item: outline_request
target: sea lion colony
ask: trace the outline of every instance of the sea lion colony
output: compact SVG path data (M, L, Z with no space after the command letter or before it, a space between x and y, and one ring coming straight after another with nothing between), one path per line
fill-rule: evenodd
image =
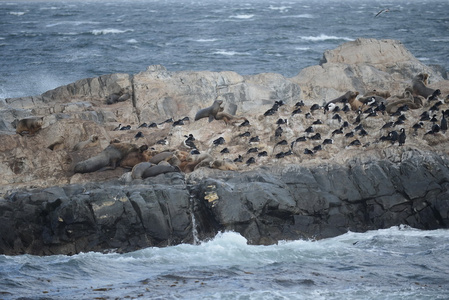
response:
M412 79L412 86L406 89L403 94L391 96L388 91L369 91L360 97L358 92L350 91L339 97L322 105L307 106L301 101L288 108L283 101L277 101L263 115L246 117L237 117L223 112L222 100L215 100L211 106L198 111L194 121L204 122L203 118L208 118L210 122L224 120L224 131L216 132L212 140L200 141L192 134L186 133L184 142L180 145L174 145L169 135L161 139L153 141L153 145L143 145L139 147L133 143L122 143L114 141L98 155L75 164L74 172L82 173L98 171L118 166L129 169L133 168L133 178L144 178L168 172L191 172L201 167L208 167L223 170L243 170L254 164L276 164L282 160L286 163L301 163L313 158L330 159L344 149L363 149L393 147L425 141L430 146L446 141L447 119L449 115L448 97L443 98L439 90L434 90L426 87L428 74L419 74ZM132 138L137 142L150 130L156 130L161 126L169 125L172 129L190 122L189 117L175 121L171 118L160 123L141 124L135 128L141 130ZM82 149L87 144L96 142L98 138L92 137L74 150ZM124 126L119 125L115 130L132 130L130 125Z

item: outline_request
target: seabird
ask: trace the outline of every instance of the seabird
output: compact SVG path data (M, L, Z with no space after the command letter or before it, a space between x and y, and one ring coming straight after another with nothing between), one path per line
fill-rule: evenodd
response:
M238 135L240 137L248 137L252 134L248 131L247 131L243 133Z
M280 126L275 130L275 137L278 137L282 136L283 130Z
M276 123L278 125L287 124L287 119L278 119Z
M405 142L406 138L405 129L403 128L400 129L400 134L398 138L399 146L402 146Z
M236 162L243 162L243 157L240 155L239 154L237 158L232 161Z
M260 157L267 156L267 154L268 156L267 151L263 151L258 153L258 157Z
M143 123L136 128L140 129L138 128L144 128L148 127L147 123L143 122L145 123Z
M223 144L225 143L225 139L222 137L220 137L212 142L214 143L212 144L217 145Z
M143 138L144 136L142 132L140 130L135 136L136 140L140 138Z
M250 122L247 120L246 120L240 124L239 127L241 127L250 126Z
M380 14L390 12L389 8L385 8L381 10L373 17L378 17Z
M247 152L247 154L250 153L257 153L258 152L258 148L256 147L252 147L254 148L250 148Z
M292 115L298 114L302 112L301 108L298 108L294 110L291 115L294 116Z
M225 148L220 151L221 154L230 153L229 149L227 148Z
M260 141L259 137L257 136L253 137L251 137L250 141L249 139L249 143L258 142Z
M246 162L246 163L249 167L249 165L255 163L255 158L254 157L250 157Z

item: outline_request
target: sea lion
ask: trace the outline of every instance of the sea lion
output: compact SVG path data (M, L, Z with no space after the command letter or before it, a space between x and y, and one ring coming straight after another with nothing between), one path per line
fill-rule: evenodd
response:
M244 117L237 117L225 112L223 112L224 108L221 108L221 106L219 112L217 112L215 116L215 120L222 120L224 121L226 125L231 124L235 123L234 122L243 120L244 121L249 121Z
M16 129L16 133L21 135L25 132L26 132L31 135L32 135L41 129L43 124L43 117L28 117L30 118L21 119L17 124Z
M142 162L148 162L151 157L150 153L151 152L147 151L148 147L147 145L141 145L143 146L139 147L139 151L128 153L120 162L120 167L127 168L132 168L136 165Z
M79 162L75 165L74 172L77 173L87 173L96 171L106 167L110 167L113 169L115 169L119 162L127 155L132 152L136 152L140 151L136 144L122 143L112 143L99 154L84 161Z
M220 107L223 102L222 100L215 100L213 104L210 106L206 108L200 110L196 113L195 117L195 121L208 117L210 122L215 119L216 119L216 114L220 111Z
M157 165L155 165L145 169L142 175L142 179L144 179L149 177L153 177L158 175L173 172L181 172L181 170L176 166L161 164Z
M390 97L391 97L391 93L389 91L385 91L379 90L373 89L375 90L370 90L365 93L364 96L365 97L374 96L378 96L383 98L386 99Z
M427 87L426 85L427 85L429 74L425 73L421 73L417 75L412 79L412 85L413 95L415 96L417 95L422 96L427 99L430 96L435 92L435 90Z
M351 94L349 100L348 98L348 102L352 110L355 111L359 110L364 104L357 99L356 98L359 93L357 92L355 92Z
M359 93L358 92L348 91L343 95L330 101L326 103L324 107L327 108L330 103L334 103L335 104L341 102L341 103L345 103L349 102L350 99L355 98L356 98Z
M131 178L134 179L142 179L142 176L146 169L150 168L151 167L155 165L149 162L140 162L134 166L131 172Z
M161 152L151 157L148 161L154 164L157 164L161 162L162 161L166 161L170 159L174 156L174 152L168 151L164 152Z
M392 114L396 112L399 107L406 105L411 109L417 109L423 107L423 100L422 96L413 96L413 90L409 87L407 88L406 88L403 94L399 96L394 96L389 98L386 108L387 113Z
M91 135L89 139L78 143L73 147L73 151L79 151L85 148L99 145L99 140L97 135Z
M225 170L230 170L234 171L239 169L237 167L232 161L225 159L221 160L217 160L213 161L210 165L212 168L227 171Z
M206 153L201 153L203 154L199 154L198 157L189 159L189 163L186 164L183 170L185 173L189 173L192 172L198 168L204 166L209 166L211 161L213 161L213 157L210 154Z

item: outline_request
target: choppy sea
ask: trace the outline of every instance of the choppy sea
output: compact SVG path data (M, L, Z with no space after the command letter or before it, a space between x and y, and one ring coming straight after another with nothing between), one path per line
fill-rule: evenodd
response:
M355 0L351 1L315 0L226 0L54 1L0 1L0 98L38 95L50 89L84 78L119 72L135 74L154 64L161 64L171 71L185 70L234 71L242 75L272 72L292 77L305 67L318 64L324 51L359 37L400 40L422 63L440 65L449 70L449 0ZM163 248L149 248L126 254L84 253L72 256L0 256L0 299L167 299L449 299L449 230L422 231L402 226L363 233L348 233L338 237L316 241L289 241L270 246L251 246L237 233L227 232L197 245L181 245ZM385 8L390 10L375 17L376 13Z

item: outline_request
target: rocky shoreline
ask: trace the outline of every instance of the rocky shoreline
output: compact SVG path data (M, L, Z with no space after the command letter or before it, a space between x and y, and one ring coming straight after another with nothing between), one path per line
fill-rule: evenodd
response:
M0 255L33 254L37 255L72 254L89 251L131 251L151 246L167 246L211 238L219 231L232 230L241 233L251 244L270 244L289 239L317 239L335 236L349 231L363 231L405 224L422 229L447 228L449 224L448 169L448 139L445 132L428 132L435 122L425 121L419 130L412 127L435 102L425 99L420 107L402 112L404 120L389 128L383 126L390 121L399 121L397 116L383 112L373 117L353 111L339 113L340 120L335 118L336 112L324 111L324 104L348 91L356 91L362 96L374 89L387 91L393 95L402 94L417 73L430 74L428 87L441 90L438 110L433 110L439 121L449 105L444 99L449 93L448 81L438 69L423 65L398 42L389 40L358 39L325 53L320 65L304 69L295 78L285 78L278 74L239 75L232 72L170 72L161 66L150 66L147 71L135 75L116 74L81 80L37 96L0 100L0 129L3 143L0 147L0 220ZM197 149L213 158L210 164L204 164L193 171L169 173L143 179L129 179L129 169L120 167L88 173L74 173L75 165L101 153L113 140L148 147L153 151L191 151L184 142L188 134L195 136ZM221 121L193 120L197 111L210 105L217 97L223 101L224 112L232 116L245 116L251 126L228 125ZM42 117L42 129L32 135L16 135L14 126L18 120L33 116ZM402 127L408 136L402 147L395 141L381 139ZM233 164L229 172L214 168L215 162ZM277 102L283 102L270 116L265 113ZM292 113L299 102L303 103L301 115ZM362 135L356 126L361 124L368 134ZM174 126L173 121L189 118L179 126ZM307 128L312 128L319 139L313 139ZM129 125L131 130L113 130ZM260 140L249 144L249 136ZM345 129L345 136L333 132ZM279 137L275 132L279 127L283 130ZM249 148L257 148L255 154L249 153ZM331 144L323 144L325 139L333 140ZM225 144L214 143L221 137ZM310 155L304 149L316 149ZM314 103L321 109L312 111ZM156 127L139 127L146 123ZM358 114L364 116L357 124Z

